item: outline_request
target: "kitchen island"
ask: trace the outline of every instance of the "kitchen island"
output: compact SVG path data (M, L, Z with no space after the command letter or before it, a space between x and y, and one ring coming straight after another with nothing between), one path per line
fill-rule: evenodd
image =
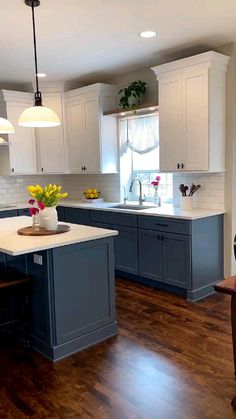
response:
M21 269L33 277L32 304L32 316L33 320L32 333L32 347L51 360L55 361L109 338L117 333L117 325L115 315L114 255L113 244L113 236L117 235L116 231L66 223L71 227L69 232L58 235L34 237L20 236L16 233L18 229L29 226L31 221L28 216L0 219L0 237L1 269L5 269L5 265Z

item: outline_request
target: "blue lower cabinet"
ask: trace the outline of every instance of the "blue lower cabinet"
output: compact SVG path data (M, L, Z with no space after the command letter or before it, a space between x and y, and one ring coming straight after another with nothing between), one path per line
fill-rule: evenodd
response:
M21 216L31 216L29 210L29 208L25 208L23 209L19 209L18 211L18 215Z
M18 211L16 210L7 210L5 211L0 211L0 218L5 218L18 216Z
M140 229L139 232L139 275L145 278L156 280L162 282L163 280L163 263L162 240L162 233L157 231L145 230Z
M113 225L113 229L118 231L120 233L115 238L115 269L121 271L126 272L132 274L138 275L138 234L136 228L126 227Z
M64 207L64 221L67 222L76 224L89 225L90 225L90 217L89 210L74 208L70 208Z
M63 222L64 220L65 222L65 208L60 206L57 207L58 220Z
M189 289L191 285L191 237L182 235L168 233L164 233L162 242L163 244L163 279L165 283L175 286L180 288Z
M5 269L5 257L4 253L0 253L0 272L4 271Z
M137 229L129 227L108 224L95 222L91 222L91 226L100 228L116 230L119 232L118 236L114 237L114 242L115 264L115 269L122 272L126 272L131 274L138 275L138 236Z

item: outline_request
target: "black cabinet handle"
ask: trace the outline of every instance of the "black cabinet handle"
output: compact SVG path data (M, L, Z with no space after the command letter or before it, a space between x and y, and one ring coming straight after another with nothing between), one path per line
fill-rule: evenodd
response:
M180 164L178 162L177 167L177 169L180 169Z
M84 165L84 170L86 170L86 167Z
M156 223L155 224L155 225L165 227L169 227L168 224Z
M182 162L181 166L183 170L184 167L184 164Z
M42 173L44 170L42 167L41 169Z
M14 168L13 168L11 170L14 174Z

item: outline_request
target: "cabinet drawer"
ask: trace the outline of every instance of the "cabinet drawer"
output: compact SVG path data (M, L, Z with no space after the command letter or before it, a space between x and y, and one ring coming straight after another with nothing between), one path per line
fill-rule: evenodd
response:
M18 215L18 211L16 210L7 210L5 211L0 211L0 218L16 217Z
M64 221L67 222L72 223L85 225L89 225L90 224L89 217L89 211L87 210L82 209L65 207L64 210Z
M183 234L191 234L191 221L183 220L179 220L162 217L140 216L138 218L138 224L139 228L145 229L156 230L164 232L178 233Z
M130 227L137 227L137 216L132 214L126 214L120 213L118 214L114 212L102 211L93 210L91 211L90 212L90 217L91 221L103 223L112 224Z
M26 209L19 209L18 211L18 215L21 216L31 216L30 213L29 208L24 208Z

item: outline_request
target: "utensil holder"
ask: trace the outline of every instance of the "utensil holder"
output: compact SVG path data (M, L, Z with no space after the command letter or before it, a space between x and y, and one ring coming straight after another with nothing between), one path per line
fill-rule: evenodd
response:
M181 209L188 211L192 210L193 208L193 197L191 196L181 196Z

